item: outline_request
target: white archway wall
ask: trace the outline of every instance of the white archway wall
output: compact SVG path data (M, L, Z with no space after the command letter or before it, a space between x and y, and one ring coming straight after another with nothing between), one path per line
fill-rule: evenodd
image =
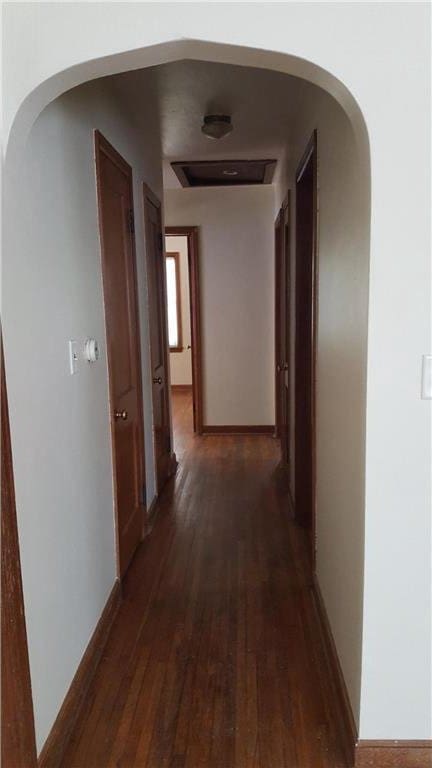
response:
M370 221L370 171L367 157L358 149L350 121L336 101L321 89L303 81L299 88L290 152L283 180L279 186L279 200L283 199L288 185L294 193L296 168L314 129L318 131L318 333L316 387L317 429L316 466L317 575L331 625L357 725L360 717L363 599L365 476L366 380ZM295 358L291 361L291 424L295 424L294 386ZM292 198L291 254L295 254L295 192ZM291 303L295 302L295 258L291 263ZM295 488L295 467L291 466L291 487ZM292 350L295 344L295 327L291 322ZM294 429L291 429L292 453L294 457Z
M106 347L95 181L93 130L97 127L133 167L145 433L147 501L151 504L155 491L148 323L142 201L143 178L162 199L162 175L157 107L150 82L145 89L141 80L140 93L149 110L143 126L137 110L132 121L128 106L135 99L110 78L85 84L56 99L40 115L31 132L16 178L19 210L8 206L8 220L21 220L8 239L8 257L3 264L3 324L11 421L14 425L14 464L24 592L38 750L43 746L116 578L116 566ZM97 363L90 366L81 357L76 375L69 375L67 341L75 338L81 351L88 336L99 340L101 356Z
M429 8L424 4L277 4L270 7L243 4L213 7L208 5L128 4L8 5L5 58L6 90L6 125L10 127L19 106L31 91L52 76L23 106L11 135L10 152L6 166L9 195L13 193L13 174L22 139L34 117L50 98L76 82L130 66L144 66L153 52L132 50L171 39L192 38L203 43L183 44L198 57L261 65L307 76L328 88L353 118L357 141L362 142L361 120L349 92L357 98L368 126L372 161L371 253L367 406L365 579L360 732L361 738L430 738L430 697L430 404L419 399L420 356L430 350L430 263L428 163L430 122L428 106ZM218 49L204 43L209 37L216 43L247 46L250 50ZM110 57L122 51L133 51L127 56L90 62L98 57ZM319 64L322 69L297 61L291 55ZM55 77L60 70L77 66L63 76ZM340 83L328 76L324 70L334 73Z

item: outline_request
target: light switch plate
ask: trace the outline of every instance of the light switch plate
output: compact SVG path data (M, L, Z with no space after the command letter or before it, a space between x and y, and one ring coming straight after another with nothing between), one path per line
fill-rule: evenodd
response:
M70 374L73 375L77 372L78 368L78 345L77 341L73 340L69 340L68 346L69 348L69 366Z
M422 399L432 399L432 355L424 355L422 359L422 372L421 395Z

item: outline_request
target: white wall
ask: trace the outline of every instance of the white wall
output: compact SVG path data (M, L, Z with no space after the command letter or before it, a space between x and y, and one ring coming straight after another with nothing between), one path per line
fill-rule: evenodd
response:
M181 314L182 336L182 344L183 348L181 352L171 352L169 356L170 359L171 385L192 385L192 374L191 351L188 347L191 343L190 302L188 256L187 236L166 236L166 252L179 252L180 286Z
M146 139L128 120L124 105L118 99L113 84L104 81L77 88L46 107L32 129L19 177L20 195L19 210L8 212L19 220L9 244L11 258L3 264L3 321L11 422L13 426L13 451L24 592L38 749L43 745L116 578L116 572L106 350L96 200L93 130L98 127L134 168L135 215L144 388L150 393L146 312L146 286L143 253L142 201L140 182L144 177L160 193L161 176L157 123L148 124ZM68 370L68 338L83 343L87 336L98 338L102 357L94 366L81 361L77 375L71 377ZM145 397L147 491L151 502L155 488L152 450L151 403Z
M272 186L256 187L216 188L165 190L165 210L166 224L199 226L203 376L203 421L205 425L274 425L274 415L274 191Z
M369 219L368 187L370 170L358 153L353 132L347 116L331 96L304 81L298 88L289 159L277 190L278 203L284 198L288 185L292 191L292 253L295 254L295 171L314 129L318 130L318 203L319 207L317 357L316 383L317 433L316 457L317 573L357 724L359 724L362 651L365 473L366 392ZM295 412L294 407L295 360L292 359L291 435L294 441ZM295 306L295 259L292 259L291 306ZM291 484L295 489L295 467L291 466ZM295 315L290 329L295 339Z
M4 62L4 129L6 138L11 130L6 161L6 191L10 200L17 193L14 176L22 151L22 139L41 107L67 87L100 74L151 65L174 58L193 57L273 68L303 77L327 88L340 101L353 123L357 145L365 160L370 142L372 195L368 339L366 462L365 576L360 734L363 739L431 738L430 656L431 642L431 533L430 526L431 404L420 400L420 355L431 351L429 142L430 138L430 9L427 3L276 3L264 8L260 3L198 4L143 3L101 4L9 4L5 7ZM13 418L12 433L16 455L24 450ZM11 345L14 327L9 325Z

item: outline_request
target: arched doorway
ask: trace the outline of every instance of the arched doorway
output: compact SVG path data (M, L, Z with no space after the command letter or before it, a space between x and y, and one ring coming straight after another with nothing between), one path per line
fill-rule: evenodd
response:
M361 219L345 217L345 228L347 239L360 232L360 239L356 241L358 260L354 262L352 271L338 287L342 295L349 282L355 294L361 279L361 290L356 311L351 318L352 327L362 326L360 349L354 370L349 366L351 375L362 381L357 393L360 408L356 414L355 433L356 437L355 450L351 456L350 470L354 468L356 487L356 528L354 537L358 545L355 551L356 567L352 582L357 610L357 632L361 635L364 491L364 470L363 447L364 440L368 251L369 227L369 160L366 131L360 111L350 94L332 77L313 65L296 58L227 47L190 41L163 45L133 54L135 62L145 59L147 67L169 60L195 57L251 67L251 62L259 60L261 67L278 70L299 78L326 84L329 92L338 92L344 111L342 135L345 157L351 156L352 164L344 181L346 196ZM103 62L82 64L71 72L61 73L54 81L40 86L29 101L22 105L11 133L6 164L9 202L12 212L22 197L22 161L15 165L28 139L32 140L32 124L48 102L68 88L87 82L96 71L98 77L124 71L129 54L120 54ZM332 594L336 576L327 569L329 538L326 515L334 502L326 480L334 466L327 462L338 461L347 448L347 423L340 426L338 450L331 457L326 444L326 418L330 418L330 410L325 403L335 383L328 356L318 340L319 377L323 384L321 409L324 419L320 433L322 441L318 449L318 534L319 568L323 569L325 588L336 604L338 597ZM325 342L325 330L337 323L337 315L342 307L330 302L333 272L321 271L322 278L320 312L326 312L321 339ZM321 253L330 255L334 250L337 238L333 238L334 220L324 208L321 214ZM331 171L332 157L330 153L323 161L321 180L323 201L331 194L332 176ZM16 421L17 446L20 442L19 433L25 426L26 415L20 408L19 396L15 396L12 430ZM13 357L12 327L13 316L10 304L6 306L5 333L7 351ZM6 234L15 255L26 251L24 235L30 236L31 222L17 242L12 231ZM11 381L16 381L19 375L19 362L16 357L11 364ZM6 277L18 286L17 278L10 263L6 268ZM332 617L336 624L335 634L341 636L344 617ZM324 92L321 102L316 105L317 113L325 114L327 96ZM351 198L349 183L355 177L358 185L356 196ZM353 684L354 698L359 706L359 675ZM18 485L23 475L23 463L18 469ZM348 549L343 556L352 561L353 551ZM325 129L329 136L334 127L329 124ZM344 368L343 354L336 362ZM352 295L348 294L345 305L351 303ZM338 492L348 493L348 489L339 487ZM304 121L316 118L305 114ZM39 137L44 127L39 123ZM338 376L343 380L343 373L339 369ZM345 656L344 663L350 665L350 661ZM22 265L27 272L28 261ZM345 406L348 412L350 405L347 400ZM320 515L321 506L325 514Z

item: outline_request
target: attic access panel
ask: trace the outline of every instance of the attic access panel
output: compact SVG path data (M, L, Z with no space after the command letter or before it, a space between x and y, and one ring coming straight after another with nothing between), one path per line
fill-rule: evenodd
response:
M172 168L183 187L205 187L270 184L272 181L277 160L232 160L175 162L171 163Z

